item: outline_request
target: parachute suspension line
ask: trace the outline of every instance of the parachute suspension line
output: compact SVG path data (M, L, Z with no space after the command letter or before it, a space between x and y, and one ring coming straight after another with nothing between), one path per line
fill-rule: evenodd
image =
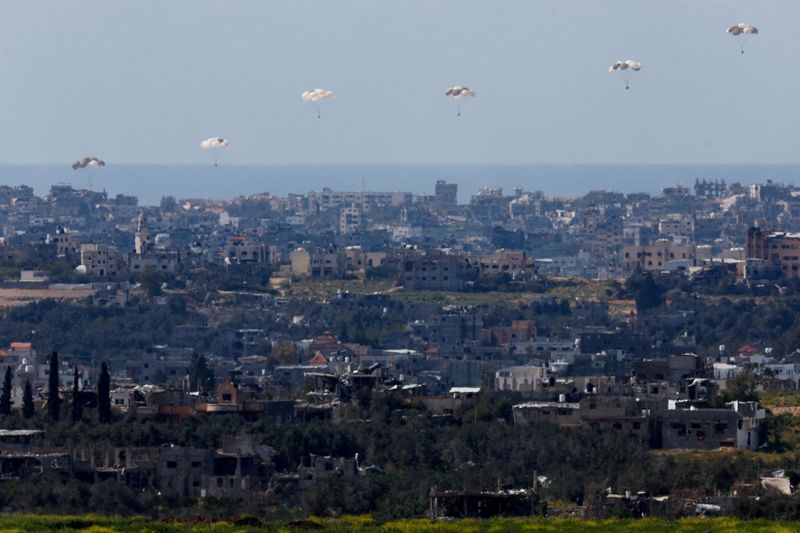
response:
M740 54L744 55L743 54L745 53L744 48L744 42L740 43Z
M449 88L444 92L445 96L451 97L455 105L457 113L457 117L461 117L461 100L466 97L474 98L476 96L475 92L466 87L460 86L455 86Z
M630 89L629 82L630 81L626 81L626 84L625 89L628 90Z
M319 103L314 103L317 116L318 119L321 119L321 109Z
M218 158L219 154L218 150L215 150L214 153L214 167L217 168L218 166Z

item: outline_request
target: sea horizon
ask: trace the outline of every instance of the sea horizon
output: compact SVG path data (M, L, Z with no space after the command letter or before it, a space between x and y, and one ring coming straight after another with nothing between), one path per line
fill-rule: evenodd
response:
M284 196L291 193L303 194L325 188L341 190L397 191L432 194L437 179L459 184L459 202L466 202L483 187L501 187L509 195L516 186L528 191L540 191L549 196L579 196L594 190L658 194L663 187L681 184L691 188L696 179L717 180L747 184L770 180L790 184L800 184L800 163L790 164L447 164L221 164L217 167L207 164L109 164L102 168L75 171L68 165L42 164L0 164L0 185L30 185L39 196L46 195L52 185L64 183L74 187L105 191L111 196L122 194L138 196L141 205L157 205L163 196L173 196L178 199L197 198L222 200L262 193Z

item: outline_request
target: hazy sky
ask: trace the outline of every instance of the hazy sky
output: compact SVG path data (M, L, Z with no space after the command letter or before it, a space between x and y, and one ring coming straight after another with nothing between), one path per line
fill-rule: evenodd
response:
M97 155L112 163L204 163L211 159L198 145L207 136L225 136L233 145L221 158L229 163L797 163L800 86L800 0L282 0L92 0L4 0L0 9L0 116L3 122L0 163L64 163L85 155ZM644 70L633 77L631 90L624 91L624 80L606 73L612 61L630 58L644 62ZM442 90L454 84L465 84L479 93L459 118ZM338 100L325 104L321 121L299 93L317 86L336 91ZM740 21L756 24L762 32L748 42L743 56L725 27Z

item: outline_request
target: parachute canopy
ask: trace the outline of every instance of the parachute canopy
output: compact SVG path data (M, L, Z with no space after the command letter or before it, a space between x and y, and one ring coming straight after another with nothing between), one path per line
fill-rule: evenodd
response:
M455 100L459 101L466 97L476 97L476 93L468 88L461 86L455 86L448 88L445 92L445 96L452 96Z
M327 90L320 88L316 88L309 91L302 92L302 99L306 102L317 103L323 100L331 100L336 98L334 91Z
M726 31L729 35L736 37L740 45L741 54L744 54L745 41L749 40L750 36L760 33L757 27L751 24L743 23L739 23L728 28Z
M609 67L608 71L611 73L628 70L629 69L633 71L638 71L642 69L643 65L637 61L629 60L624 60L622 61L618 61Z
M735 25L730 27L726 30L728 34L733 36L746 35L751 35L758 34L759 32L758 28L751 24L743 23L739 23Z
M617 73L625 71L626 73L625 77L626 83L625 89L630 89L630 79L631 73L640 71L643 67L642 63L632 60L620 60L611 65L608 70L609 73Z
M229 141L225 139L220 137L211 138L204 140L200 143L201 148L206 150L210 149L214 149L225 148L229 147Z
M105 166L105 162L95 157L84 157L72 163L72 168L75 170L84 168L89 167L100 167Z

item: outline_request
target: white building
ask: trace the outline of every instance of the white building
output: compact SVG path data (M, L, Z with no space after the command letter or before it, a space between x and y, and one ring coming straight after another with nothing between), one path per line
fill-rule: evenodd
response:
M539 366L514 366L500 369L495 374L495 390L500 391L529 392L535 392L541 390L542 386L547 377L547 368Z

